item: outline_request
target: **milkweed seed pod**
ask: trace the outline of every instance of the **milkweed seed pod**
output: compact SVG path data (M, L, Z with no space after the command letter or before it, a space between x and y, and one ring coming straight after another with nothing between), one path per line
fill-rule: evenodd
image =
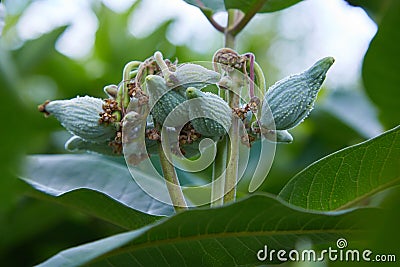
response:
M212 137L216 137L224 135L228 131L231 126L232 121L232 111L228 104L220 97L212 93L205 93L193 87L189 87L186 91L186 95L187 99L196 99L196 101L189 103L189 117L194 128L197 132L205 136Z
M152 107L151 113L156 122L163 125L167 117L177 106L186 101L185 97L184 97L177 92L169 89L164 80L161 76L153 75L148 75L146 78L146 86L149 96L149 102L151 109ZM176 127L185 124L188 120L188 116L187 111L182 105L174 114L174 119L169 121L167 126L172 126ZM169 124L174 123L171 125Z
M56 117L59 122L70 132L74 135L78 136L87 141L99 143L111 140L115 137L117 131L116 127L113 123L105 124L99 124L100 114L103 110L102 107L104 103L102 99L86 96L84 97L78 97L67 100L55 100L45 104L43 111Z
M178 92L184 95L185 91L188 87L194 87L198 89L205 87L210 84L215 84L219 82L221 75L217 72L208 69L200 65L190 63L186 63L181 65L177 67L176 71L171 73L167 79L167 83L170 87L178 89Z
M326 57L318 61L310 68L302 73L290 76L274 84L267 92L265 96L262 108L261 123L261 128L272 129L275 122L275 130L285 130L293 128L302 122L312 110L314 102L325 78L327 72L334 62L334 58L330 57ZM271 113L268 110L268 105L269 105Z
M85 140L78 136L72 136L65 144L65 149L72 152L80 151L89 152L94 152L99 154L117 156L121 156L121 153L118 153L110 146L108 141L100 143L90 142Z

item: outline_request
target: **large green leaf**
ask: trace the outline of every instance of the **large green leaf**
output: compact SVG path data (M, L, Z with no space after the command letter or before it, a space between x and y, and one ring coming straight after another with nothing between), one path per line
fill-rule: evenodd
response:
M40 38L28 41L18 50L14 51L16 62L20 69L21 73L30 72L36 65L49 58L56 53L55 48L55 43L60 36L65 32L67 26L63 26L52 31L40 37Z
M379 211L371 209L363 209L350 212L324 213L310 213L300 210L291 208L271 197L266 195L253 195L253 196L230 205L218 208L192 210L180 213L159 223L136 230L63 251L38 266L75 266L86 264L93 266L254 266L262 263L257 259L257 252L267 245L269 249L293 249L299 240L304 238L311 241L315 244L330 244L338 238L351 236L354 242L357 233L362 233L364 220Z
M362 8L366 11L368 15L376 21L380 21L381 17L388 9L392 0L367 0L369 1L361 0L346 0L350 5L354 6L358 6Z
M205 12L214 13L220 11L224 11L230 9L239 9L245 13L249 12L256 6L262 5L262 7L256 12L260 13L273 12L281 10L289 7L303 0L224 0L220 0L214 1L216 0L183 0L190 4L198 7Z
M344 209L357 204L367 199L374 194L384 190L392 186L400 184L400 126L375 138L354 146L346 148L330 155L314 163L292 178L286 185L279 194L279 197L294 205L313 210L325 210L323 211Z
M206 12L209 12L214 13L220 11L225 11L225 7L224 2L223 0L183 0L189 4L196 6Z
M239 9L246 13L250 11L261 2L265 2L262 7L262 8L258 10L258 13L274 12L277 11L284 9L296 4L303 0L225 0L225 5L226 9Z
M147 195L135 182L126 166L99 156L79 154L77 155L41 155L28 157L26 162L24 175L22 179L29 183L36 189L52 196L60 196L66 193L79 189L88 189L102 193L119 202L126 206L138 211L137 216L141 216L141 214L160 215L171 215L173 212L173 208L166 204L160 202ZM76 193L73 198L75 203L82 201L82 193ZM100 203L91 203L96 210ZM100 201L97 196L96 200Z
M380 110L380 118L387 127L393 127L399 124L400 120L400 111L399 107L400 91L400 78L399 74L400 70L400 62L397 57L400 40L400 32L398 28L400 24L400 1L391 1L390 7L380 23L378 31L371 43L364 60L362 76L367 94Z
M126 229L131 230L139 228L156 221L162 217L147 214L133 209L121 203L102 193L88 189L77 189L56 197L41 193L37 191L28 194L32 195L35 197L57 203L64 206L83 212L114 224Z

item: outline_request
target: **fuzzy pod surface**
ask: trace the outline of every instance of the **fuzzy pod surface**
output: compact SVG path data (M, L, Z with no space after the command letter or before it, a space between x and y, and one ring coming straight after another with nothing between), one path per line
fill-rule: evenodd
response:
M172 88L177 88L179 92L183 95L185 94L185 90L189 87L194 87L198 89L205 87L210 84L215 84L219 82L221 75L217 72L208 69L200 65L191 63L185 63L177 67L176 71L171 74L167 81L167 82Z
M196 100L189 103L189 117L193 126L196 131L205 136L212 137L216 137L224 135L228 131L231 126L232 120L232 111L228 104L220 97L215 94L207 92L203 92L193 87L189 87L186 91L186 95L187 99L194 99Z
M334 62L334 58L330 57L326 57L316 62L314 65L304 72L287 77L271 86L265 95L262 108L261 123L261 127L268 129L273 129L275 123L275 130L285 130L293 128L299 124L308 116L312 109L318 93L325 79L327 72Z
M179 105L186 101L186 98L177 92L169 88L166 84L165 80L161 76L155 75L148 75L146 78L146 87L148 91L149 97L149 102L151 109L151 113L155 121L161 125L163 125L168 115ZM182 105L174 112L174 116L173 120L168 120L168 126L172 126L176 127L182 125L188 121L188 112L184 105Z
M56 117L63 127L65 127L71 134L78 136L87 141L99 143L111 140L115 137L117 129L111 122L109 125L99 123L100 113L103 112L102 106L104 102L102 99L86 96L83 97L78 97L67 100L57 100L49 102L45 107L45 111Z

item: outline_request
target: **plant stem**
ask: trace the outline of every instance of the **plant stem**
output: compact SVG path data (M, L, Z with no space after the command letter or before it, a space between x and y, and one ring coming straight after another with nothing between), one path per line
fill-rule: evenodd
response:
M205 16L213 27L218 31L223 33L225 29L223 26L222 26L217 22L216 22L212 16L214 14L204 11L204 9L200 8L202 9L200 9Z
M212 171L213 178L213 182L211 192L211 197L212 199L211 206L219 206L223 204L223 199L225 183L225 176L224 172L226 168L227 161L228 147L229 142L227 137L225 137L217 143L217 152L213 166L213 173ZM217 180L220 176L220 180L218 182Z
M224 189L224 203L230 202L235 200L236 194L236 187L238 172L239 148L239 136L238 121L236 117L233 117L232 121L232 125L230 129L228 134L230 139L227 145L227 158L228 162L226 166L226 173ZM231 108L235 108L239 106L239 88L238 78L233 71L231 76L232 80L232 87L228 94L229 104ZM230 30L225 30L225 47L235 49L235 34L234 36ZM228 10L228 22L227 29L231 28L236 22L240 15L237 10Z
M219 196L223 187L224 193L223 200L218 200L211 203L212 206L229 202L234 201L236 197L236 186L238 179L239 147L239 124L237 116L232 118L232 125L229 131L229 136L230 140L227 138L222 139L217 146L217 153L213 168L213 177L212 200ZM212 25L218 30L224 32L224 47L235 49L236 43L236 36L247 24L256 13L262 8L266 1L267 0L258 0L251 10L243 16L243 13L238 10L228 10L228 22L225 28L222 27L214 21L212 17L203 12ZM239 107L240 93L243 83L238 75L232 72L232 87L228 94L229 104L231 108L235 108ZM225 167L226 167L225 177L221 178L221 183L215 183L215 180L222 174ZM220 97L224 93L220 91Z
M235 24L230 27L228 25L227 30L234 36L235 36L240 32L243 30L243 29L249 22L254 16L264 5L267 0L258 0L252 7L239 22Z
M165 153L169 153L164 151L161 142L158 142L158 148L161 165L164 179L166 180L166 183L169 194L175 210L176 212L187 209L187 205L181 188L174 167L167 157Z
M129 104L130 100L128 93L128 88L127 84L131 79L131 71L137 68L142 62L138 61L131 61L125 65L123 72L122 83L122 90L119 90L118 95L117 101L123 110L127 108Z
M226 170L226 176L224 193L224 203L230 202L235 200L236 196L236 184L238 180L238 172L239 150L239 128L238 117L233 116L232 121L232 125L229 131L230 143L228 146L228 162ZM242 78L238 76L235 71L232 75L232 91L229 92L229 104L231 108L235 108L239 107L239 95L242 84L240 81Z
M236 44L235 43L235 35L233 35L231 30L232 26L236 24L236 17L238 13L237 14L236 10L228 10L228 24L226 28L225 27L224 38L224 45L226 48L230 48L234 49Z

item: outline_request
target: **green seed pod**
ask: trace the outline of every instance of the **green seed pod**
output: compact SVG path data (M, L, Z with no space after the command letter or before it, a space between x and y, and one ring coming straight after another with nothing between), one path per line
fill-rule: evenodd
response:
M232 111L228 104L221 98L217 95L207 92L205 93L193 87L189 87L186 91L186 95L187 99L196 99L196 101L192 101L189 105L189 117L194 128L197 132L205 136L212 137L216 137L224 135L231 126L232 115Z
M169 89L164 80L161 76L153 75L148 75L146 78L146 86L149 96L149 103L152 108L151 113L155 121L160 124L163 125L167 116L180 104L187 100L181 95L177 92ZM182 105L174 114L174 119L169 121L168 122L168 126L172 126L176 127L185 124L188 120L188 112Z
M175 88L176 87L181 94L184 94L186 89L189 87L194 87L200 89L210 84L216 84L220 80L221 76L219 73L208 69L200 65L189 63L178 66L176 71L170 74L167 80L167 84L171 87Z
M72 136L65 144L65 149L72 152L78 151L93 152L100 154L107 155L117 156L121 156L121 154L115 152L113 148L109 144L109 142L96 143L94 142L89 142L83 139L78 136Z
M262 109L261 122L261 127L268 129L272 129L275 121L275 130L284 130L293 128L303 121L311 111L318 92L324 81L328 70L334 62L334 58L330 57L326 57L318 61L310 68L302 73L290 76L274 84L266 93ZM272 117L269 115L267 103L272 113Z
M78 97L68 100L58 100L47 103L44 107L44 112L54 115L67 130L73 134L82 138L87 141L100 143L103 142L108 141L114 138L117 130L114 124L99 124L100 114L103 111L102 106L104 102L102 99L86 96L84 97Z

